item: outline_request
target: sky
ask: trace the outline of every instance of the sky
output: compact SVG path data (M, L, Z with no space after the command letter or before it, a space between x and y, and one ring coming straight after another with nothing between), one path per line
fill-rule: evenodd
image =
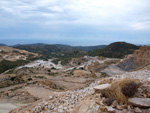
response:
M150 0L0 0L0 43L4 43L10 45L18 44L37 43L57 44L78 45L82 46L91 45L95 45L108 44L112 42L121 41L125 41L130 43L139 44L150 44Z

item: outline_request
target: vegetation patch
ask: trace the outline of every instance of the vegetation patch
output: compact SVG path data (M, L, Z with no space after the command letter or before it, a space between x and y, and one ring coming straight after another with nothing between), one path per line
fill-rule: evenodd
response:
M33 44L29 45L21 45L14 47L16 48L24 50L31 52L37 53L41 56L37 59L43 59L47 61L49 59L56 58L58 58L53 61L56 65L58 62L58 61L62 61L62 64L65 65L73 58L82 56L86 55L87 52L83 51L82 51L79 49L71 46L63 45L55 45L39 44ZM35 60L35 58L33 58L30 54L30 57L28 58L31 58ZM32 59L30 59L28 59L30 60Z
M10 70L5 74L13 74L14 69Z
M120 80L120 79L115 81L111 83L111 87L110 88L103 91L102 94L107 97L110 98L116 99L123 102L127 102L128 97L130 97L134 96L134 95L137 91L139 85L139 81L138 81L134 79L127 78L125 79Z
M101 56L111 58L122 58L126 55L131 54L135 51L133 50L139 49L139 47L135 45L124 42L114 42L116 43L111 43L111 44L102 49L98 49L91 51L88 52L88 55L93 56Z
M28 78L28 81L31 81L32 79L33 78Z
M24 65L28 63L29 63L29 61L21 60L14 61L2 60L0 63L0 73L2 73L9 69L12 69L22 65Z

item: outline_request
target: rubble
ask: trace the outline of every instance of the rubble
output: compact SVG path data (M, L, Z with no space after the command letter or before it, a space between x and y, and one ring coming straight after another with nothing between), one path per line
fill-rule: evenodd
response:
M92 83L88 86L84 88L81 89L71 90L64 92L59 92L55 93L55 95L49 97L49 100L43 100L43 102L35 105L36 106L29 108L31 109L26 109L32 113L40 113L38 112L47 113L109 113L107 112L112 113L138 113L142 112L145 113L149 113L148 111L149 109L148 108L150 103L150 99L149 99L146 94L146 97L141 96L143 95L148 91L149 87L149 86L145 84L147 80L146 81L148 75L150 74L146 74L150 71L142 71L142 75L142 77L139 77L141 82L143 83L138 90L142 90L139 92L137 92L140 97L136 97L136 95L128 100L131 104L122 102L118 100L117 99L104 97L101 93L97 92L94 91L97 90L102 90L111 88L111 82L120 79L124 79L127 75L123 74L122 73L122 78L118 77L120 76L105 78L106 79L112 79L111 81L109 80L104 84L99 85L102 81L103 83L103 79L96 81ZM136 71L134 72L130 72L126 73L129 76L134 73L135 73L135 76L133 77L140 76L141 74L141 72L140 71ZM15 113L17 112L13 112L11 113ZM132 104L131 102L132 99ZM143 108L144 106L144 110Z
M25 107L20 108L16 110L11 111L10 113L22 113L23 111L27 111L31 113L149 113L150 111L150 90L149 81L150 73L150 69L141 69L141 70L129 72L124 72L116 75L96 78L96 81L81 88L73 89L66 91L62 91L54 92L54 94L49 96L49 98L41 100L40 102L34 103L30 106L25 108ZM71 76L73 76L71 79L74 79L75 77L81 77L81 75L87 79L87 74L89 78L89 75L93 72L95 72L100 73L101 67L99 67L101 64L102 68L109 66L108 65L104 66L102 65L107 59L103 60L103 62L99 62L97 58L95 57L96 58L92 58L80 59L81 60L76 59L75 58L73 62L71 62L70 67L65 68L62 72L66 72L69 74L72 72ZM85 69L76 69L81 66L81 67ZM80 84L78 80L77 82ZM81 63L79 62L82 61ZM57 77L58 78L61 76ZM78 79L80 80L81 78Z

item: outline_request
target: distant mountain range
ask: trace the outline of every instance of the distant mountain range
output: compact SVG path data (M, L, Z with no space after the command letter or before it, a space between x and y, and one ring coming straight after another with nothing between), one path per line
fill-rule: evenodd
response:
M11 46L18 49L21 49L36 53L42 54L46 54L52 52L68 52L75 51L79 51L81 50L77 48L72 46L66 45L57 44L51 45L47 44L37 43L38 44L33 44L19 45Z
M134 53L132 52L140 47L139 46L124 42L115 42L108 45L104 45L90 46L74 46L59 44L47 44L39 43L31 44L27 44L21 45L23 44L19 44L12 46L10 46L19 49L25 50L31 52L37 53L41 55L43 55L47 58L52 57L63 57L61 56L68 57L72 57L85 55L96 56L100 56L116 58L121 58L128 54ZM0 46L8 46L5 44L0 44Z
M6 46L8 45L4 44L0 43L0 46Z
M37 47L39 46L40 47L44 46L42 47L47 46L49 46L51 48L52 47L56 47L60 49L62 49L68 51L69 48L69 50L73 50L88 51L98 49L100 49L105 47L108 45L104 45L90 46L74 46L59 44L53 44L49 45L51 44L36 43L34 44L23 44L25 45L18 44L11 47L14 47L20 49L25 49L23 48L29 46L27 47L31 46L30 47L32 46Z
M35 44L30 44L22 45L18 45L12 46L15 48L25 50L30 52L37 53L41 56L40 59L44 59L46 60L52 58L59 58L65 62L65 61L69 61L72 57L80 57L85 55L86 53L85 51L81 51L81 50L75 47L67 45L56 44L52 45L46 44L39 43Z
M91 46L72 46L60 44L53 44L49 45L51 44L35 43L37 44L26 44L22 45L20 44L12 46L12 47L20 49L23 49L28 51L33 50L30 52L36 52L37 54L37 49L39 50L43 48L47 48L48 50L48 48L50 49L47 51L52 52L69 51L88 51L92 50L99 49L106 47L106 45Z
M53 56L54 54L54 58L56 56L60 56L66 54L64 55L71 56L76 56L75 54L83 53L82 52L83 50L85 54L92 56L100 56L116 58L120 58L125 56L125 55L133 53L133 51L139 48L140 47L129 43L123 42L115 42L108 45L109 46L104 45L92 46L71 46L67 45L57 44L52 45L39 43L35 44L18 45L12 46L18 49L21 49L36 53L44 55L48 55Z
M108 45L98 45L96 46L74 46L77 48L84 51L88 51L97 49L101 49L107 46Z

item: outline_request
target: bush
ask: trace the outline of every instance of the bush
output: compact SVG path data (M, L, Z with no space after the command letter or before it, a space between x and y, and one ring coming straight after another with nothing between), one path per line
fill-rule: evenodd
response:
M32 79L33 78L28 78L28 81L31 81Z
M137 91L138 85L134 82L131 82L124 84L122 88L122 92L125 96L130 97L134 96Z
M49 68L48 72L50 73L51 71Z
M109 75L107 73L103 72L101 72L101 77L107 77Z
M0 73L2 73L9 69L12 69L25 64L29 62L29 61L20 60L14 61L10 61L4 60L0 62Z
M17 78L15 77L11 77L10 80L13 81Z
M116 99L123 102L127 102L127 98L133 96L136 92L138 88L139 83L140 82L134 79L126 78L127 79L117 80L111 83L111 87L108 89L103 91L102 94L107 97L110 98Z
M13 70L14 72L13 68L12 70L10 70L5 74L13 74Z

